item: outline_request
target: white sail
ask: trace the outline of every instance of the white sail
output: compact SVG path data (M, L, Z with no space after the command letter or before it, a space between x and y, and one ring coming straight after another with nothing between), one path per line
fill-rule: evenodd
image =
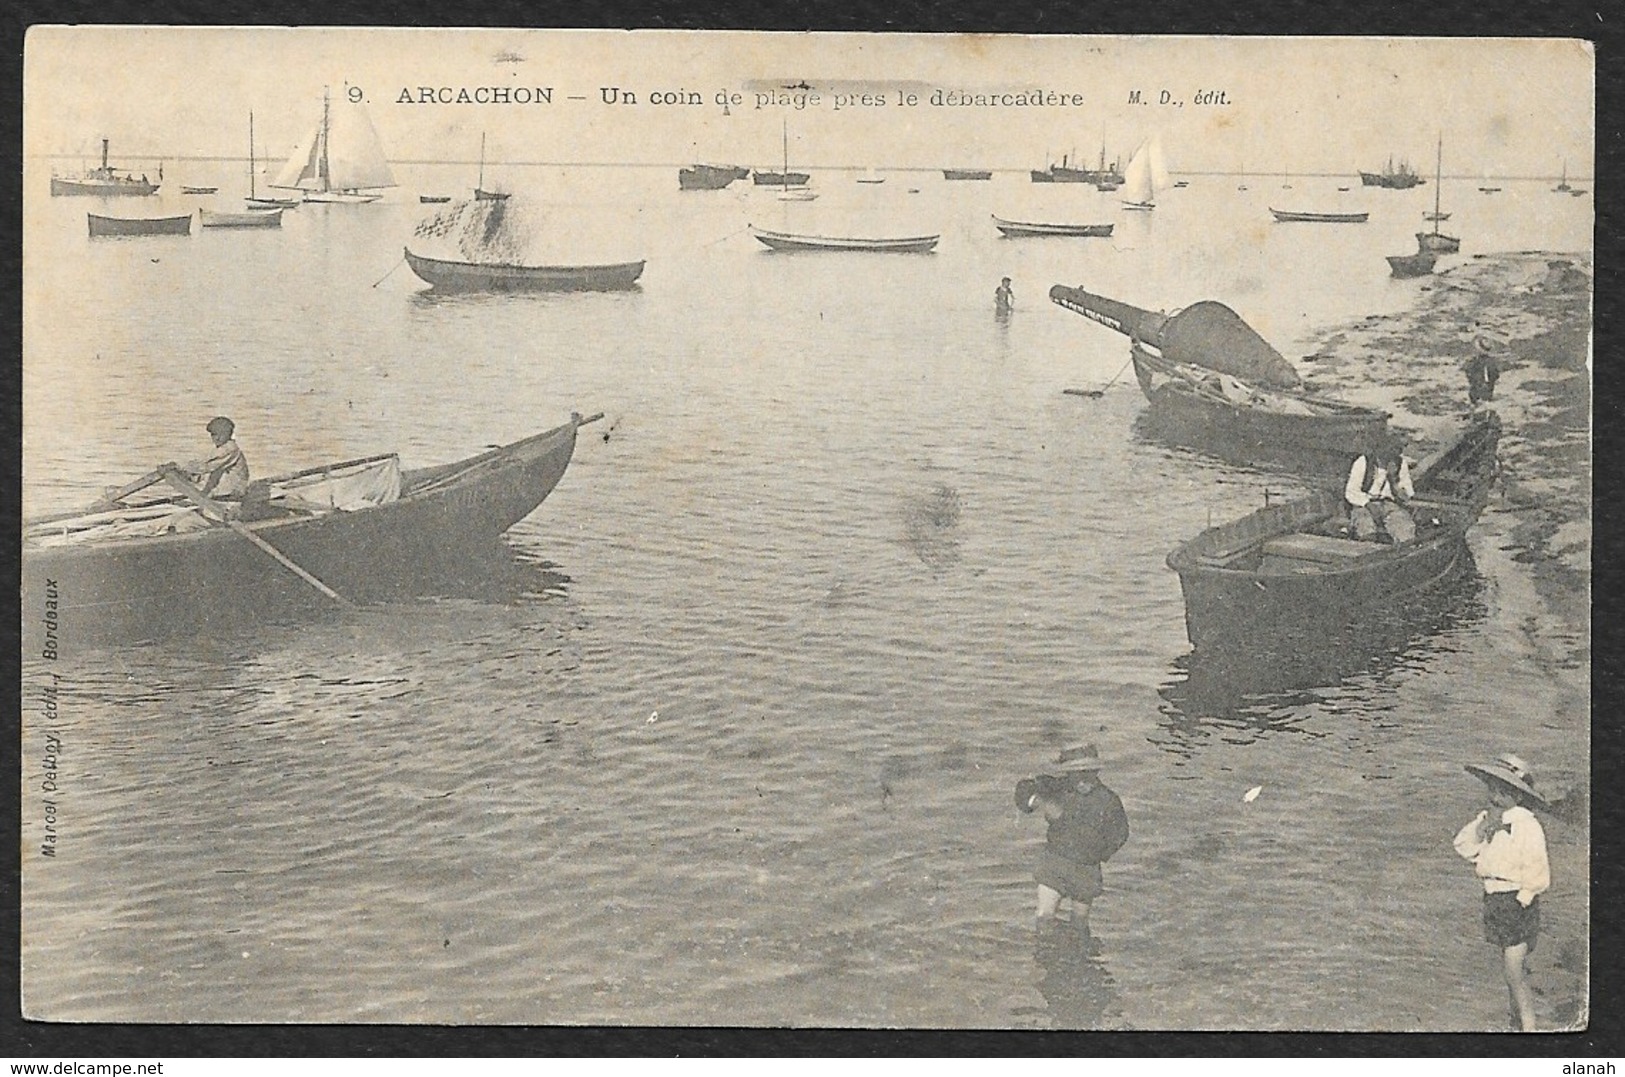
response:
M1160 140L1154 138L1150 144L1148 152L1151 181L1154 193L1169 188L1171 184L1170 176L1166 167Z
M1127 166L1121 196L1126 203L1149 204L1154 202L1155 190L1149 153L1149 144L1142 142L1133 153Z
M282 188L316 189L319 162L318 153L322 126L318 123L299 143L283 168L269 186Z
M332 188L340 190L372 189L396 186L396 181L388 164L379 138L363 106L342 101L332 103L329 133L327 138L329 179Z

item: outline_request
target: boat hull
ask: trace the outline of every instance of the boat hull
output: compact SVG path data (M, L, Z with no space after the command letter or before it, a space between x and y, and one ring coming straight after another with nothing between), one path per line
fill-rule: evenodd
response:
M1277 222L1288 223L1366 223L1369 218L1369 212L1331 213L1300 212L1294 211L1281 211L1271 208L1270 211Z
M1455 253L1459 252L1461 241L1459 237L1453 237L1437 232L1416 234L1420 252L1443 253Z
M1168 374L1169 365L1136 346L1131 353L1136 377L1148 402L1144 428L1152 436L1239 464L1281 466L1306 475L1338 475L1376 438L1386 433L1389 420L1387 412L1273 391L1273 395L1292 397L1313 409L1309 414L1291 413L1265 406L1229 400L1218 393L1206 391L1181 376Z
M992 170L954 169L943 169L944 180L953 181L985 181L992 179Z
M268 229L281 228L282 208L242 212L215 212L206 210L200 211L200 225L204 228L249 229Z
M712 190L725 188L738 179L742 179L749 174L749 170L732 166L696 165L679 169L679 185L681 190Z
M160 185L137 179L125 178L107 180L73 179L53 177L51 181L51 195L56 196L92 196L96 197L149 196L157 192Z
M93 237L145 236L156 235L190 235L192 215L155 218L135 218L113 217L96 214L87 214L88 234Z
M1112 236L1114 224L1073 224L1011 221L994 216L993 220L996 228L1005 236L1013 238L1036 237L1088 237L1103 238Z
M1386 256L1393 276L1399 278L1409 278L1432 274L1437 260L1437 255L1432 252L1420 252L1414 255Z
M776 251L835 251L881 253L927 253L935 249L940 239L940 235L875 238L818 236L776 232L752 228L752 234L764 245Z
M794 172L784 173L778 173L755 171L752 175L753 183L758 186L802 186L808 184L810 180L810 174Z
M415 274L438 291L456 292L595 291L628 289L634 286L645 266L644 261L584 266L527 266L454 262L424 257L406 249L403 256Z
M577 426L572 423L455 464L403 473L400 499L377 507L325 515L253 522L245 525L301 567L353 602L398 589L401 581L419 573L441 572L463 549L488 544L532 512L549 495L566 470L574 450ZM326 605L328 600L242 536L223 527L166 536L72 546L24 548L22 562L23 608L41 615L53 601L59 648L75 641L140 640L211 627L249 606L256 617ZM36 633L25 653L38 654L43 644L43 617L30 615L24 630Z

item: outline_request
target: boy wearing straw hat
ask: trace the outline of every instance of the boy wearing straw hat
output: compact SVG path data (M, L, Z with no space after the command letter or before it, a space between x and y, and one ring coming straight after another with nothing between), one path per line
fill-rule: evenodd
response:
M1501 947L1511 1013L1521 1031L1535 1031L1533 998L1525 976L1524 959L1535 947L1540 921L1538 896L1550 886L1549 862L1543 828L1530 808L1549 806L1535 791L1527 763L1509 753L1488 764L1468 764L1465 769L1485 782L1490 805L1458 832L1453 842L1457 853L1472 862L1485 891L1483 917L1486 940Z
M1125 844L1129 834L1123 803L1098 777L1101 764L1097 746L1090 744L1062 751L1056 761L1059 774L1045 774L1017 783L1017 806L1023 813L1041 812L1048 822L1047 841L1033 873L1038 884L1037 923L1041 928L1056 921L1062 897L1072 900L1072 925L1086 933L1091 904L1104 890L1101 864Z

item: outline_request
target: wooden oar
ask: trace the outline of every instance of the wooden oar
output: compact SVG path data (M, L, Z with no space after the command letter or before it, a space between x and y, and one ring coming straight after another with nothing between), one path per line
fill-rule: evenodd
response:
M354 605L306 570L297 564L266 540L240 522L229 517L224 506L211 499L173 465L164 465L162 477L171 483L189 500L195 502L204 518L227 527L253 544L331 600L348 609L355 609Z
M1130 358L1118 372L1100 389L1092 390L1068 389L1062 390L1065 394L1092 398L1096 399L1101 398L1106 390L1110 388L1120 378L1122 373L1127 370L1129 365L1134 361L1131 353Z

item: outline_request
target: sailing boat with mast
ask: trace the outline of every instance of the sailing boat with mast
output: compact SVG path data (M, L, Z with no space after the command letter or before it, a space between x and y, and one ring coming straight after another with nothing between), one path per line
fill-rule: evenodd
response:
M281 214L288 206L278 205L267 205L255 198L255 172L257 165L255 158L254 143L253 116L251 111L249 117L249 164L250 194L246 201L247 208L246 212L219 212L204 208L199 211L200 225L205 228L280 228Z
M1562 166L1562 175L1559 184L1553 188L1553 192L1568 193L1574 189L1567 183L1566 174L1566 159L1564 159Z
M382 198L381 189L397 186L376 132L360 103L333 108L328 91L324 87L321 117L317 125L299 144L271 187L303 191L303 201L348 204L370 203Z
M476 201L498 201L505 200L509 197L509 193L490 190L483 188L483 174L485 162L486 134L482 131L479 170L477 182L473 192Z
M804 185L810 177L804 176L800 179L802 185L792 189L791 182L792 175L788 168L788 151L787 118L783 122L782 138L783 146L783 167L781 189L778 199L782 201L809 201L817 198L817 194Z
M258 165L253 113L249 112L249 171L250 189L245 201L246 208L252 211L277 210L297 207L300 198L260 196L257 190Z
M1457 253L1460 248L1460 238L1447 235L1440 231L1439 222L1448 218L1448 214L1441 214L1440 205L1440 189L1442 185L1442 134L1441 132L1436 153L1435 204L1430 220L1434 223L1432 232L1416 233L1420 253Z
M1169 186L1169 176L1163 159L1160 141L1154 137L1141 143L1131 157L1125 173L1123 188L1123 205L1128 209L1149 211L1155 208L1155 195Z

